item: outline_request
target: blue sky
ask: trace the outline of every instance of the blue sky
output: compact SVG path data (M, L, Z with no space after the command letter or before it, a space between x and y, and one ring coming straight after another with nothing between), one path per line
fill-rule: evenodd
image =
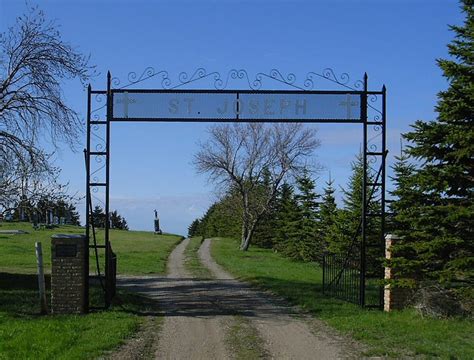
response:
M91 55L91 60L101 74L92 81L93 88L105 88L107 69L125 82L129 71L140 72L151 65L156 71L166 70L174 81L182 70L192 74L197 67L220 72L223 76L231 69L246 69L250 76L276 68L283 74L294 73L301 85L309 71L321 73L327 67L333 68L336 74L349 73L352 83L368 72L370 89L379 90L385 83L388 91L387 107L389 162L399 151L399 137L416 119L435 120L434 108L437 92L447 87L434 59L447 56L446 44L453 38L447 24L460 24L462 19L457 1L444 0L356 1L135 1L74 1L44 0L30 3L38 4L49 18L57 19L63 38L84 53ZM216 197L213 185L203 176L197 175L191 164L198 142L206 139L206 124L131 123L112 125L111 160L111 207L124 215L133 229L152 230L153 209L158 209L164 230L184 234L189 223L202 214ZM325 169L319 174L320 182L327 180L329 170L338 185L344 185L350 173L350 163L359 150L362 132L358 125L317 125L321 144L314 157ZM65 146L56 156L56 164L63 169L62 178L70 183L70 190L84 193L84 163L82 151L73 152ZM0 0L0 28L3 32L26 9L23 1ZM63 94L70 105L85 118L86 94L78 82L65 82ZM142 85L149 88L161 86L157 79L152 79ZM315 88L324 89L331 85L321 82ZM82 150L86 134L77 149ZM78 204L82 214L84 205ZM208 81L203 87L213 86Z

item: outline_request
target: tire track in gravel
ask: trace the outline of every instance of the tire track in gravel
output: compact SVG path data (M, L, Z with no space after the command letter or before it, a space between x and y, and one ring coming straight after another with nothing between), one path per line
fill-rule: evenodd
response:
M212 273L222 288L227 290L219 296L220 306L231 309L237 315L243 316L250 321L264 340L266 350L273 359L337 359L351 357L356 357L358 352L353 344L335 334L322 322L309 316L301 314L293 308L261 291L259 291L247 284L236 280L212 259L210 252L211 240L206 239L199 250L199 255L202 262Z
M229 359L224 339L223 320L229 316L216 308L216 300L212 292L212 287L202 281L197 281L187 272L184 266L184 251L190 240L185 238L173 251L168 258L168 275L164 277L135 277L121 280L121 285L151 298L157 300L160 310L160 314L164 316L164 321L160 331L157 349L155 359Z
M339 337L321 322L299 312L285 303L234 278L215 263L210 254L210 240L205 240L198 252L201 263L210 270L215 279L201 280L194 278L186 269L184 252L189 243L189 239L185 239L173 250L168 259L168 276L156 276L124 277L117 280L120 286L139 293L157 301L159 309L155 315L165 317L158 336L155 355L155 359L172 359L223 360L239 357L226 342L230 328L236 324L236 319L244 319L250 330L255 329L259 338L263 340L264 348L259 357L269 357L275 359L337 359L357 356L357 352L347 339Z

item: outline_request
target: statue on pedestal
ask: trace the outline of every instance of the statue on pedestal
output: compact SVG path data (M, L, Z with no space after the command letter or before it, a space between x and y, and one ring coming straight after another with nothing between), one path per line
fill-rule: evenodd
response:
M154 233L157 234L162 234L162 230L160 228L160 223L157 210L155 208L154 213L155 217L154 222Z

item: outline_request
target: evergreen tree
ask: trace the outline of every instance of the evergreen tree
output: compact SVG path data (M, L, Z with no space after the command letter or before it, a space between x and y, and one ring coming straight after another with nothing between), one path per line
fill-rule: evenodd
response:
M392 168L394 174L390 178L394 185L394 189L389 194L394 198L390 203L390 207L393 217L389 223L389 227L399 233L405 234L410 233L414 230L408 220L412 215L416 214L415 207L421 200L414 188L412 183L415 166L409 162L409 158L402 149L400 156L395 157L396 161ZM416 251L416 242L411 241L409 237L403 235L391 249L392 256L388 264L397 274L397 285L413 287L415 274L413 270L422 264L417 260Z
M189 225L188 230L188 237L193 237L201 235L199 229L200 231L200 227L201 221L198 217L198 219L196 219Z
M121 228L119 229L128 231L129 229L128 224L125 218L122 215Z
M78 213L76 208L73 204L69 204L67 208L67 212L66 216L67 222L71 225L80 226L80 218L79 213Z
M275 239L274 249L290 257L296 258L298 255L298 250L296 246L297 232L298 210L298 206L294 196L294 191L292 186L287 183L284 183L279 191L279 195L277 199L276 208L276 214L275 218L276 224Z
M276 212L276 201L269 206L269 210L264 214L256 226L255 231L253 237L253 243L257 246L265 248L273 248L275 243L276 229L276 218L275 220Z
M389 228L399 231L410 231L411 227L408 222L404 221L404 217L400 217L403 213L407 213L412 210L415 205L421 201L419 197L413 189L413 175L416 168L414 164L410 162L410 158L402 148L399 156L395 156L396 161L392 167L393 174L390 179L394 187L390 194L393 198L389 204L390 211L393 215L389 222L390 223Z
M274 244L276 223L275 217L276 215L276 206L277 200L273 199L268 206L267 210L261 217L257 223L254 231L253 238L253 243L259 247L268 248L272 248ZM271 192L271 175L268 170L264 169L262 177L264 178L258 190L262 192L262 198L265 203L267 196L265 195Z
M119 215L117 210L114 210L114 211L110 213L110 217L111 227L112 229L125 230L129 230L128 227L128 225L124 217L120 215Z
M343 200L344 208L347 212L355 229L360 220L362 211L362 201L363 179L364 175L363 170L363 158L362 154L358 154L355 160L351 164L351 169L352 173L349 179L349 181L346 189L342 189L343 195L344 195Z
M336 221L330 228L328 240L328 248L331 253L339 254L345 257L348 253L353 259L359 259L360 255L360 247L362 231L361 222L362 215L363 181L364 176L363 165L363 158L360 153L351 164L352 172L346 189L343 189L343 198L344 208L338 211L337 210ZM380 219L375 217L366 217L366 262L367 276L374 276L379 277L382 267L381 258ZM368 186L366 192L368 204L368 211L371 213L380 213L380 203L373 199L369 203L368 199L371 193L371 188ZM367 182L374 182L374 175L368 170L367 177Z
M333 186L334 181L330 178L326 183L326 187L323 189L324 193L320 207L320 225L321 251L317 256L317 261L322 261L322 256L328 249L328 244L330 241L332 232L337 219L337 206L334 194L336 189Z
M196 233L206 238L209 237L239 237L241 230L241 215L240 204L234 192L230 189L229 193L220 200L211 205L201 220Z
M105 224L106 218L104 210L98 205L96 205L93 210L93 211L91 215L92 219L91 218L93 224L95 228L105 228Z
M363 157L360 153L351 164L351 175L348 182L347 187L342 189L344 206L342 210L338 212L336 224L332 228L332 237L329 246L331 252L343 254L347 253L354 240L359 241L361 232L359 227L362 215L363 179L364 175L363 170ZM368 175L368 181L372 181L372 176ZM367 228L369 228L370 219L368 219ZM359 249L353 249L355 252Z
M306 261L312 261L316 259L316 253L322 253L322 245L319 239L319 230L318 226L319 218L319 205L318 200L321 196L315 193L315 183L311 178L309 172L305 171L303 175L297 179L297 185L298 193L295 197L298 207L298 216L296 222L296 238L293 240L296 242L297 252L297 258Z
M213 214L217 205L218 204L214 203L209 208L204 215L201 222L202 226L201 231L201 235L205 238L214 237L212 236L217 236L217 230L214 224L212 217Z
M451 284L472 286L474 279L474 162L474 18L473 0L463 0L463 8L466 18L463 26L450 26L456 37L448 46L451 59L441 59L437 62L449 84L448 89L439 93L436 109L438 116L436 121L416 121L411 132L404 135L411 143L406 152L417 160L419 165L409 177L411 187L408 193L402 192L400 201L410 203L408 208L400 208L395 220L402 225L399 234L405 236L405 243L411 243L416 254L413 258L413 262L407 261L406 267L410 267L419 279L432 279L447 285ZM412 203L410 197L417 201Z

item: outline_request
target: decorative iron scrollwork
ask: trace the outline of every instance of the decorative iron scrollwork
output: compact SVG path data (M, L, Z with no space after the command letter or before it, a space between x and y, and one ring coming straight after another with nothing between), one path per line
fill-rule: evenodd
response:
M339 85L345 88L356 91L363 88L363 80L356 80L352 86L350 86L350 77L348 73L342 73L338 77L332 68L325 68L321 74L314 72L308 72L308 73L304 82L304 86L305 90L313 90L315 85L315 79L318 77L329 81Z
M166 70L157 71L152 67L148 67L139 75L135 72L128 73L127 77L128 83L122 86L120 79L116 77L112 78L112 85L117 88L123 89L154 77L161 77L161 85L163 89L176 89L197 81L207 78L212 79L214 88L218 90L224 90L229 86L232 80L244 80L247 84L248 88L252 90L261 90L265 79L272 80L296 89L303 90L314 90L317 77L331 82L348 89L356 91L363 89L363 84L362 80L357 80L350 86L350 77L348 73L342 73L338 76L332 68L325 68L322 73L312 72L308 72L304 80L302 85L296 84L297 76L293 73L284 74L277 69L271 69L268 73L260 72L252 78L245 69L231 69L223 76L219 71L209 72L204 68L197 68L192 74L187 72L180 72L177 81L174 85ZM372 102L376 102L376 98Z

